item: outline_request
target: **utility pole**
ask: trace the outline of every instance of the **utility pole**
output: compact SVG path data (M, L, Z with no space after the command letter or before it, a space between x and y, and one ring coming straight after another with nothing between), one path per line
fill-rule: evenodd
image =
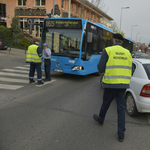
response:
M71 0L69 0L69 4L68 11L68 18L70 18L71 14L70 16L71 12Z
M55 0L53 0L53 18L54 18L55 6Z

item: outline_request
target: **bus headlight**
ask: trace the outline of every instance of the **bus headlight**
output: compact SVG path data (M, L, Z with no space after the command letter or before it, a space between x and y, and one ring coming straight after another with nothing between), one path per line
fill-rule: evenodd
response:
M75 66L71 69L74 70L83 70L85 69L81 66Z

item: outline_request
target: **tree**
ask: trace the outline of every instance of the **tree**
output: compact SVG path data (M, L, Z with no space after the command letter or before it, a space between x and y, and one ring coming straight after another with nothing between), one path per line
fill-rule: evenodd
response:
M20 42L20 41L23 37L23 32L20 26L20 18L15 16L15 17L12 18L12 23L11 24L13 35L13 44L15 44L15 45Z
M101 10L105 12L107 12L106 7L106 2L105 4L104 0L87 0L89 1L94 5ZM107 9L108 9L108 8L107 7Z
M111 24L111 29L114 31L112 32L119 33L119 29L116 22L114 21L112 21ZM125 33L122 31L121 30L121 34L124 38L125 37Z

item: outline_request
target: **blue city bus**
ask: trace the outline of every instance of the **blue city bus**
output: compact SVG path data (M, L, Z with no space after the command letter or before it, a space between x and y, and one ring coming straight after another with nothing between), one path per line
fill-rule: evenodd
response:
M41 41L41 45L46 42L51 50L52 54L51 55L51 71L77 75L81 75L83 76L94 73L98 73L97 65L100 59L101 55L102 52L104 48L112 45L113 43L113 34L114 34L113 30L99 23L93 23L89 21L84 19L74 18L45 18L44 21L43 25ZM129 47L131 52L132 50L132 41L129 39L125 39L124 47ZM44 66L42 66L42 69L44 69Z

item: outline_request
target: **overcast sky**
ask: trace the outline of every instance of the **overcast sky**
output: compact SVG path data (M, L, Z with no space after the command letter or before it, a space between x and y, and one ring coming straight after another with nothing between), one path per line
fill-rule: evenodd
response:
M121 11L121 7L131 7L128 9L123 9L122 12L122 24L121 28L124 33L125 31L125 36L131 38L131 31L132 25L138 25L137 27L133 27L133 29L132 40L136 41L136 34L139 33L137 37L138 40L137 40L139 43L139 38L142 37L141 40L142 43L149 43L150 41L150 0L104 0L108 9L107 14L114 19L120 29L120 21Z

